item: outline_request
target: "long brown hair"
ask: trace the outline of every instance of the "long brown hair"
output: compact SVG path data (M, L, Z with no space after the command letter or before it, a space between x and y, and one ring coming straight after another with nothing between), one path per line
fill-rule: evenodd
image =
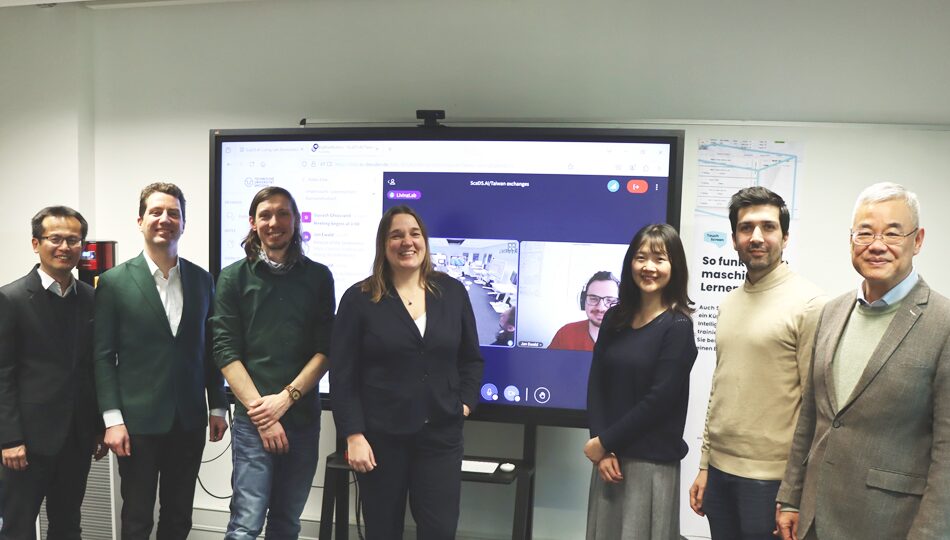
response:
M432 267L428 233L425 225L419 215L411 207L404 205L400 205L391 208L385 212L380 220L377 231L375 247L376 248L372 274L360 283L361 290L365 293L370 293L372 302L377 303L391 290L392 270L386 255L386 251L390 227L395 216L401 214L407 214L416 220L424 240L426 259L421 266L419 279L420 285L428 291L434 293L438 293L438 287L430 280L436 273Z
M262 189L253 197L249 209L249 216L253 222L256 217L256 211L259 204L277 196L283 196L289 200L294 218L294 233L287 249L286 263L293 263L300 259L302 252L301 217L297 204L289 191L279 186L270 186ZM257 232L252 227L241 244L245 251L248 261L253 261L258 258L262 247L261 241Z

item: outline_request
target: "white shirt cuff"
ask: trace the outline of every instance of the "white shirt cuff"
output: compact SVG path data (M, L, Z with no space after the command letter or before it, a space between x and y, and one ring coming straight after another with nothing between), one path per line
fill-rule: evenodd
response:
M226 417L227 413L227 409L223 408L214 408L210 410L210 415L220 417Z
M111 409L103 412L103 418L106 429L112 427L116 425L124 424L124 420L120 409Z

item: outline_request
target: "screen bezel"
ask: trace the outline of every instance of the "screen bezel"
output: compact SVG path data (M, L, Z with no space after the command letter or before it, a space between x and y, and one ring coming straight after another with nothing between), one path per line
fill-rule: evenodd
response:
M681 130L663 130L615 128L536 127L502 126L496 127L474 126L441 126L434 128L415 126L344 126L250 129L214 129L210 130L209 269L216 279L221 269L221 154L222 143L231 142L326 140L371 141L375 140L462 141L531 141L576 142L653 143L669 144L669 194L666 212L668 223L679 231L681 214L684 144L685 132ZM582 410L479 403L470 419L506 423L577 427L587 427L586 411ZM320 399L325 411L332 408L330 394L321 393Z

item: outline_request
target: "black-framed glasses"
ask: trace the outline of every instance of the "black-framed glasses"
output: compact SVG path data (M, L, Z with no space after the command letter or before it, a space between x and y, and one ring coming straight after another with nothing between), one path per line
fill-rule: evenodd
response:
M50 236L44 236L38 237L42 240L45 240L55 246L60 246L65 242L68 247L73 248L83 244L83 238L73 236L65 237L57 235L52 235Z
M585 302L587 306L593 307L598 305L602 303L608 308L615 306L620 300L616 297L611 297L607 296L603 297L597 295L591 294L587 294L585 297Z
M916 233L920 229L916 226L913 230L905 234L892 231L878 234L865 230L851 231L851 239L854 244L859 245L871 245L875 240L880 239L884 244L891 245L898 245L904 241L904 239Z

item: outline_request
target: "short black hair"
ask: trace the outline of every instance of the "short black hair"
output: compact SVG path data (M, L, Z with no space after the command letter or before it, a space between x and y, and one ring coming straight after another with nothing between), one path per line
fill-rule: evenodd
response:
M49 206L42 209L31 219L32 237L39 240L44 234L44 230L43 221L48 217L75 218L80 222L81 228L81 236L84 241L88 232L88 224L84 217L77 211L67 206L57 205L59 206Z
M733 235L737 233L738 214L741 209L752 206L763 205L775 206L779 211L779 219L783 236L787 236L789 231L790 221L790 213L783 198L767 188L760 186L754 186L739 190L731 198L729 204L729 217Z

